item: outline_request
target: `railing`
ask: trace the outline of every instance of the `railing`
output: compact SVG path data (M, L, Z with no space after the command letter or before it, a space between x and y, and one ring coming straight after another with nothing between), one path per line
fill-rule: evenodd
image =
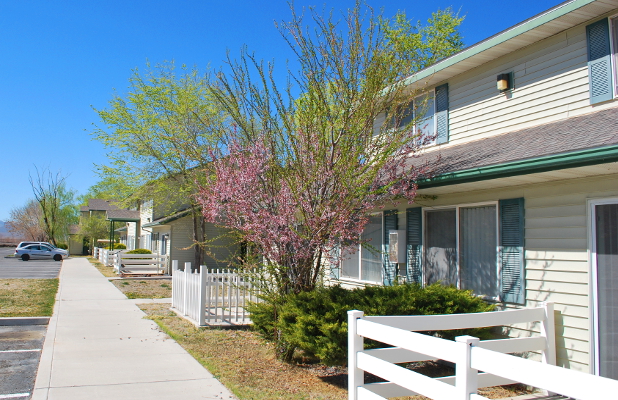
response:
M246 310L247 303L258 301L254 287L248 278L230 270L220 270L208 271L206 266L201 266L200 272L192 272L190 262L185 263L184 270L179 269L177 260L173 260L172 265L172 308L178 313L184 316L198 326L203 326L208 324L217 325L244 325L250 323L249 315Z
M160 275L166 273L167 263L167 255L151 254L138 254L116 253L113 264L114 270L121 275L128 275L132 274L143 275Z
M364 316L363 311L348 311L348 400L375 400L403 396L422 395L437 400L478 400L486 398L477 394L477 388L502 385L518 382L563 395L583 400L592 400L608 398L608 394L618 393L618 381L613 380L555 366L555 337L553 303L546 303L543 307L528 309L483 313L428 316ZM541 321L541 334L536 337L514 338L481 341L477 338L461 336L452 341L421 334L413 331L427 331L461 329L480 327L500 326ZM457 364L454 377L431 378L395 364L427 360L444 360ZM396 347L367 350L363 348L364 337ZM542 363L503 353L522 353L541 351ZM388 381L383 383L364 384L363 370Z
M95 247L93 253L93 257L98 259L98 261L107 266L113 266L116 261L117 256L122 250L110 250L102 248Z

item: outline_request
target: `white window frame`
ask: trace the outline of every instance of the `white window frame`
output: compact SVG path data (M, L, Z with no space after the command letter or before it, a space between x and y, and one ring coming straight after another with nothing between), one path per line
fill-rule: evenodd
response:
M618 197L613 198L595 199L588 199L587 203L588 224L587 228L588 232L588 259L590 267L590 279L589 283L590 291L590 350L590 365L591 373L595 375L599 375L600 369L598 353L600 352L598 336L599 331L598 300L598 278L596 250L596 232L595 209L596 205L601 205L618 204Z
M369 283L375 283L382 284L384 277L384 272L382 267L381 281L375 281L363 280L359 277L362 277L362 253L361 255L362 248L362 244L359 244L355 254L358 254L359 265L358 266L358 274L359 278L347 277L343 275L343 269L341 263L343 262L343 258L340 262L339 268L340 274L339 280L344 281L364 284ZM381 231L382 243L384 240L384 212L375 212L370 214L371 216L380 215L381 217ZM383 252L383 248L384 242L382 245L380 251Z
M423 268L423 286L427 285L425 269L425 261L424 252L427 247L427 235L426 230L428 227L426 221L426 212L450 209L455 209L456 213L456 254L457 288L461 290L460 269L460 209L465 208L480 207L485 206L494 205L496 210L496 285L498 292L495 297L489 296L482 296L485 300L499 301L500 295L500 281L501 275L500 250L500 224L499 201L487 201L489 202L468 203L453 205L430 207L424 207L422 212L423 242L422 266Z
M610 55L612 74L612 92L614 98L618 97L618 57L618 43L616 43L616 39L614 36L614 25L618 31L618 13L608 17L609 32L610 44Z
M432 118L433 126L434 140L426 145L428 147L435 146L437 143L437 129L436 106L436 101L435 88L434 88L424 94L415 97L413 101L416 105L416 99L421 98L425 96L431 95L433 98L433 107ZM415 122L413 129L416 131L418 128ZM414 111L415 115L417 109L415 106Z
M435 88L433 88L422 94L417 96L412 99L413 108L412 113L413 111L413 121L416 117L416 113L417 109L415 105L417 104L417 99L421 98L430 94L433 98L433 129L435 137L433 141L425 146L428 147L435 146L437 141L437 132L436 103L436 99ZM384 124L390 124L390 118L388 112L387 112L384 120ZM416 133L417 127L418 129L416 120L412 127L412 128ZM393 127L389 129L394 129Z

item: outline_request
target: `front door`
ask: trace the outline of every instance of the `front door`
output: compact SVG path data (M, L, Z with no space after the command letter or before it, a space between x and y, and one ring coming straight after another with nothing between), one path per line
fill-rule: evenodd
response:
M614 202L598 202L592 204L593 230L592 257L596 293L595 329L596 333L595 354L596 373L601 376L613 379L618 379L618 199Z

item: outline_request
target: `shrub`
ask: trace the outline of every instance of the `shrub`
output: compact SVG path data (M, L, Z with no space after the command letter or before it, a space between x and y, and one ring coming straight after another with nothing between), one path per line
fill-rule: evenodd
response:
M252 319L257 330L272 337L274 332L278 330L282 340L290 345L302 349L308 356L314 356L327 365L344 365L347 357L347 311L353 309L363 310L366 315L427 315L469 313L491 311L494 307L468 291L438 284L431 285L423 288L415 284L367 287L347 291L339 286L323 288L288 296L284 304L276 311L272 305L260 304L253 306ZM481 328L453 331L423 332L452 340L455 336L466 335L487 338L491 336L489 328ZM366 347L384 347L374 342L368 342Z
M64 250L68 249L68 245L65 243L57 243L56 247L62 249L66 249Z
M125 249L127 248L125 244L121 243L114 243L113 248L114 249Z
M152 252L150 250L141 248L137 248L139 249L136 249L126 252L126 254L152 254Z

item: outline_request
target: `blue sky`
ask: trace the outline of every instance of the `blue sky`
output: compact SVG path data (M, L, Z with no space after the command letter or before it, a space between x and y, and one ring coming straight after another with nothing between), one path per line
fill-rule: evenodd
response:
M103 164L107 161L105 149L88 135L98 120L93 108L104 109L116 89L120 94L126 89L132 68L144 69L147 60L152 64L173 60L177 65L184 64L204 69L209 65L215 69L221 66L228 50L235 56L244 44L260 58L272 60L282 68L292 55L274 26L273 21L289 20L290 14L288 3L282 0L260 1L136 0L126 1L108 0L97 2L69 0L56 1L40 0L0 0L0 146L2 153L0 164L2 193L0 197L0 220L6 220L12 208L23 206L33 195L28 179L35 166L68 175L67 185L81 194L98 181L93 164ZM376 9L383 8L385 16L392 16L399 10L405 10L409 18L426 20L435 9L451 6L466 16L461 31L468 46L556 5L561 1L525 0L501 8L495 2L463 0L412 1L394 0L379 2L368 0L368 4ZM354 6L354 1L335 0L325 1L298 0L294 4L297 9L313 5L338 10Z

